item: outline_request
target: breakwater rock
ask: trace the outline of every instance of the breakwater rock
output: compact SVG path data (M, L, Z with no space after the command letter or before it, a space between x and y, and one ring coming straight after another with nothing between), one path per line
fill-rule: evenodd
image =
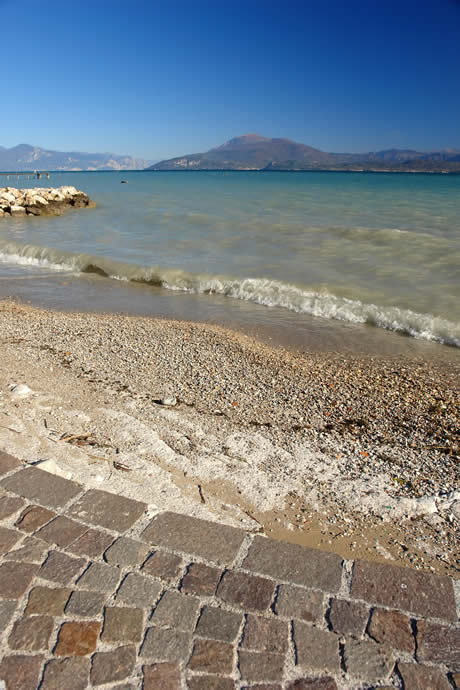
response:
M0 216L47 215L59 215L71 208L93 207L97 205L83 192L72 186L62 186L58 188L39 188L19 189L11 187L0 188Z

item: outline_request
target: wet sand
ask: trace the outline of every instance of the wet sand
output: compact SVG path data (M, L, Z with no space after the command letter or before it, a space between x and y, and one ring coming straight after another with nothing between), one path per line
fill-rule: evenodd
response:
M68 475L90 486L98 486L149 502L154 510L167 509L234 524L272 536L333 551L349 557L370 558L455 575L459 557L455 533L460 516L460 493L458 489L459 358L445 354L440 363L427 358L329 352L295 352L269 346L237 332L211 325L128 316L44 311L7 300L0 302L0 448L32 463L45 461L43 469Z

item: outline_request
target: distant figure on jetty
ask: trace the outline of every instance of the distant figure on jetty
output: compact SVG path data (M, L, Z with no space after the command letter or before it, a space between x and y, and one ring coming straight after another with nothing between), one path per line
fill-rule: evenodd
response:
M121 183L122 184L126 184L129 183L125 180L122 180Z

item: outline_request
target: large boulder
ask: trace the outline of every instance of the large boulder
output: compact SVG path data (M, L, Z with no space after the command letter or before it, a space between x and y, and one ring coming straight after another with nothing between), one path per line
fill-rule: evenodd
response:
M10 206L10 211L11 215L16 216L26 215L26 211L25 207L14 204Z

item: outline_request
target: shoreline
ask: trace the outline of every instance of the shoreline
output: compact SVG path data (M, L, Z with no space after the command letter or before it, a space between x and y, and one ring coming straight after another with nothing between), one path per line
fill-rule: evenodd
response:
M458 363L451 369L416 358L329 353L298 353L272 347L224 327L135 316L51 312L0 299L2 369L0 376L0 448L31 463L46 461L42 469L67 474L89 486L99 486L130 496L147 498L154 510L172 510L232 524L280 538L340 553L346 557L363 557L455 575L458 569L455 533L460 515L460 495L455 495L458 442L454 437L458 412ZM22 383L32 390L23 394L8 388ZM168 397L177 399L173 405L158 403Z

